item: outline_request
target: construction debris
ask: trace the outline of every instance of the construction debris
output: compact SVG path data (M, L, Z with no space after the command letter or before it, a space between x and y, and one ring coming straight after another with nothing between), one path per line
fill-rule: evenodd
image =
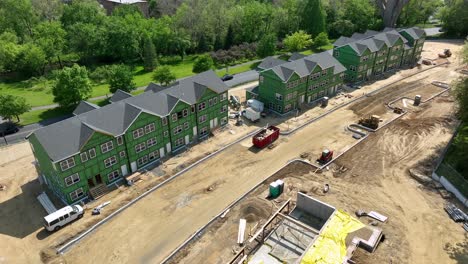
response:
M219 217L224 218L225 217L230 210L231 209L228 209Z
M468 215L458 208L453 204L452 203L448 203L444 208L445 210L455 222L463 222L468 221Z
M410 175L420 183L426 185L432 182L432 178L427 176L415 169L410 169L409 171Z
M93 215L99 215L101 211L103 208L111 203L112 202L109 201L105 202L101 204L100 205L93 209L92 214Z
M324 193L328 193L328 192L330 188L329 184L328 183L324 185L323 193L324 191Z
M2 191L6 190L6 185L0 184L0 191Z
M382 222L386 222L388 218L388 217L385 216L381 214L374 211L370 211L367 215L368 216L375 219L380 221Z
M238 236L237 242L239 245L243 245L244 241L244 237L246 225L246 219L240 219L239 225Z

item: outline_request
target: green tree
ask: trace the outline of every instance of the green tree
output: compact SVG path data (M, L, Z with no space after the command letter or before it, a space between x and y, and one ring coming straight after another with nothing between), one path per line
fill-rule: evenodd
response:
M149 0L148 9L149 9L149 13L150 17L151 17L155 18L160 16L161 14L159 10L159 8L157 0Z
M354 33L354 29L357 27L349 20L344 19L339 19L331 24L330 27L330 36L338 38L338 37L343 36L350 36Z
M153 76L153 80L165 86L167 86L176 80L176 78L174 74L173 74L168 66L160 66L154 71Z
M325 13L322 5L321 0L306 0L301 13L301 28L310 34L317 35L322 32L325 32L326 28L325 21L326 14Z
M435 14L438 9L442 6L442 0L412 0L405 6L404 6L402 11L398 19L398 24L402 26L412 26L416 24L424 24L428 21L431 16Z
M35 11L38 15L41 20L45 20L49 22L59 20L63 13L64 1L60 0L32 0L32 5Z
M31 106L27 103L25 98L11 95L0 95L0 116L1 116L11 121L11 117L16 117L18 122L20 121L19 116L22 114L31 110Z
M202 34L199 39L198 42L197 47L197 51L200 52L205 52L209 50L208 44L206 38L204 34Z
M61 19L62 24L66 28L79 23L88 24L98 25L102 24L106 17L103 9L99 6L98 1L88 0L84 0L80 1L71 1L71 4L65 5Z
M156 66L156 52L154 44L151 38L147 35L145 35L144 40L143 57L144 69L147 71L153 71Z
M234 45L234 33L232 25L229 25L226 37L224 43L224 49L226 49L226 50L230 48Z
M112 12L112 16L119 16L124 17L128 15L137 15L142 16L141 12L138 6L136 5L131 5L123 4L125 5L120 5L115 8Z
M44 66L46 63L46 56L43 50L37 46L32 43L28 43L21 46L16 62L16 69L22 73L26 76L30 76L42 74Z
M65 67L57 74L56 81L53 87L52 92L54 96L54 102L58 103L62 107L68 108L69 107L76 106L80 101L88 99L91 95L92 89L91 83L88 77L88 72L86 67L77 65L76 64L71 67Z
M446 6L442 9L440 14L442 23L444 29L446 29L448 34L460 37L466 37L468 34L468 2L463 0L454 0L450 1L446 1Z
M62 28L60 23L54 21L52 22L44 22L37 25L34 29L34 41L44 52L49 63L52 63L52 60L56 58L62 68L60 56L61 56L65 47L65 40L66 32Z
M10 71L15 69L17 57L21 47L17 44L18 40L15 34L10 32L5 32L0 35L0 72L5 72Z
M328 35L324 32L320 33L314 38L314 39L313 43L315 48L320 49L322 47L330 44L330 42L328 38Z
M274 55L276 50L276 45L277 39L275 35L273 34L265 34L260 40L257 46L257 48L256 52L259 57L262 58L269 56Z
M20 39L25 40L32 35L34 26L38 23L39 20L33 8L30 0L0 0L0 30L4 30L9 29L15 32Z
M133 81L133 73L129 67L125 65L121 64L120 65L116 65L112 67L109 78L110 90L111 93L114 93L119 89L126 92L130 92L134 90L136 87L135 83Z
M299 31L294 33L290 35L287 35L283 42L288 51L294 52L297 51L303 50L306 48L311 46L313 42L312 39L311 35L310 35L305 32L301 30Z
M215 50L213 51L215 51L219 50L223 48L223 45L220 35L218 35L220 34L216 35L213 49Z
M376 16L377 11L375 5L368 0L344 0L343 5L343 19L350 20L355 26L354 31L363 32L368 29L373 28L378 24Z
M209 70L213 67L213 59L208 55L200 55L202 56L198 56L194 63L193 67L192 72L197 73L203 72Z

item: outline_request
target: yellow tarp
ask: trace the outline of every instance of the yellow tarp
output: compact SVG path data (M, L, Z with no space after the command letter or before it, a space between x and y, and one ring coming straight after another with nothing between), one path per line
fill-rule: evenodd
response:
M301 264L340 264L343 262L346 255L346 247L345 240L348 234L353 232L361 228L365 227L365 225L352 216L341 210L337 210L334 215L320 235L301 261Z

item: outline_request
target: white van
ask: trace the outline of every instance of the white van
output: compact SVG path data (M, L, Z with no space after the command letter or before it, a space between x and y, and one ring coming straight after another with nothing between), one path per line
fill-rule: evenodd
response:
M44 217L44 227L49 231L57 231L63 226L73 221L82 217L84 213L84 212L83 208L79 205L73 205L71 206L67 206L52 213Z

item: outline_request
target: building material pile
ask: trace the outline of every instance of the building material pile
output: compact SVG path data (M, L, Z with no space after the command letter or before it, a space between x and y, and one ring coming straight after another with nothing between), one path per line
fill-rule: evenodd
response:
M468 215L466 215L463 211L458 208L453 204L452 203L448 203L444 208L445 210L455 222L464 222L468 221Z

